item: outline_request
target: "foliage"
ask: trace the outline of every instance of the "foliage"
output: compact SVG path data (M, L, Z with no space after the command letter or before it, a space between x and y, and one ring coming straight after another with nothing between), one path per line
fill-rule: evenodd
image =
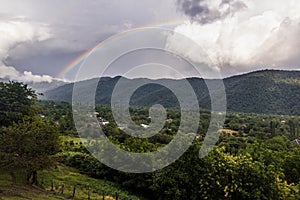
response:
M144 174L132 174L120 172L104 165L91 156L84 146L92 146L97 144L92 140L67 137L63 137L64 151L60 154L60 161L70 166L77 168L80 172L96 178L109 180L119 184L122 188L136 193L150 199L270 199L296 199L299 195L298 185L300 180L299 175L300 168L299 149L291 140L298 137L300 120L297 116L235 113L227 113L224 128L220 133L220 138L216 148L209 156L203 159L198 159L198 153L210 119L209 111L201 110L201 116L199 123L198 135L202 136L197 139L187 152L171 165L156 172ZM114 121L109 107L102 105L97 105L96 110L100 114L96 117L108 120L109 124L101 128L112 142L124 150L136 152L150 152L167 144L173 138L180 123L180 111L176 109L167 109L167 118L172 118L172 123L166 123L163 129L154 137L146 139L139 139L127 136L117 125ZM149 123L149 107L130 107L130 113L135 123ZM52 102L52 106L43 107L45 111L53 108L53 112L45 112L46 118L52 118L55 107L59 107L60 112L65 112L70 109L67 103ZM100 127L87 127L95 130Z
M225 153L223 149L215 149L205 160L205 171L203 177L199 182L199 190L198 192L200 199L286 199L286 196L280 188L280 184L284 184L284 181L280 179L280 171L277 170L276 167L271 165L267 166L263 162L255 161L252 158L249 154L240 154L236 156Z
M26 116L32 116L36 114L37 110L34 106L34 105L37 100L37 96L34 91L22 83L16 82L10 82L8 83L0 82L0 126L7 126L11 125L20 121Z
M43 121L37 117L33 117L25 120L25 121L18 124L14 124L9 127L4 127L0 129L0 168L1 170L10 172L13 175L16 171L20 170L24 171L28 174L46 168L50 166L54 163L53 157L59 150L59 137L57 129L53 126Z
M194 143L179 159L167 167L156 172L143 174L135 174L125 173L109 168L90 155L85 146L91 147L98 144L94 138L98 135L89 135L83 139L78 138L72 116L71 104L61 102L42 101L37 103L42 109L37 113L35 93L22 84L8 83L1 86L3 91L2 100L0 105L2 118L9 116L1 122L0 135L0 170L15 174L20 171L24 171L31 176L33 172L52 166L53 156L57 157L58 161L79 170L79 172L100 180L93 180L59 164L53 168L39 172L48 183L53 176L57 178L56 183L61 184L68 182L75 184L79 184L82 190L80 198L86 197L85 187L92 186L96 188L93 194L98 196L99 191L104 189L99 183L107 184L103 180L113 181L112 188L121 188L143 196L149 199L274 199L299 199L300 179L300 148L291 141L299 137L300 120L298 116L235 113L227 113L224 127L220 131L220 138L215 149L205 158L199 160L198 153L210 122L210 110L201 110L198 129ZM297 100L298 96L296 90L298 82L292 82L287 74L279 72L271 72L266 79L266 75L270 72L259 72L224 80L227 89L232 87L236 93L229 93L229 105L236 104L236 109L247 112L261 110L265 112L279 108L277 113L298 113L297 109L293 111L289 110L289 102ZM96 123L79 122L80 130L97 130L101 128L107 137L120 148L129 151L142 153L154 151L168 144L176 134L180 124L181 111L175 108L167 108L167 118L172 120L166 122L163 127L155 137L140 139L128 136L125 130L120 128L113 118L111 110L108 106L97 105L95 109L99 113L96 118L108 120L110 124L101 126ZM174 105L172 94L154 84L146 86L135 93L131 103L139 106L130 107L130 114L135 124L149 124L152 120L149 116L149 107L138 107L142 105L150 106L154 103L161 103L167 107ZM95 99L100 102L109 102L109 96L110 86L116 83L119 77L112 79L108 78L104 80L113 83L109 86L97 90L103 94ZM199 98L204 104L209 102L205 91L200 91L203 80L191 78L190 82L203 97ZM270 89L279 100L287 93L295 92L291 98L282 102L273 100L269 94ZM148 89L155 90L156 98L151 98L148 94ZM58 148L59 132L61 140L62 148L60 153ZM168 95L164 102L158 98L161 94ZM87 180L87 184L78 183L78 179ZM22 97L15 96L20 89L25 93L18 92ZM254 92L266 93L266 97ZM241 98L236 98L233 94L239 94ZM15 107L10 106L8 102L13 102ZM292 79L297 79L298 75L294 75ZM273 103L266 102L265 97ZM191 112L190 119L195 118ZM243 90L244 85L249 91ZM257 85L251 85L254 81ZM89 113L81 113L85 116Z
M50 166L53 162L51 157L57 153L59 149L59 136L56 127L47 122L42 120L42 118L37 115L40 111L36 104L37 100L37 96L35 92L24 84L23 83L13 82L4 83L0 82L0 170L5 171L10 173L15 183L16 180L16 172L21 171L25 173L24 180L26 176L27 182L33 184L36 180L36 171Z

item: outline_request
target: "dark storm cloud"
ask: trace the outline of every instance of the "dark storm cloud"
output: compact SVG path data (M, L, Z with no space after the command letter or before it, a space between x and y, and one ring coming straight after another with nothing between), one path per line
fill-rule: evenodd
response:
M202 0L177 0L178 5L180 10L184 12L184 14L190 17L191 17L191 19L199 21L201 23L207 23L207 18L210 12L209 8L206 6L204 6L200 5L201 1L204 1Z
M212 23L213 22L218 20L223 19L230 15L232 15L236 12L241 10L247 8L246 4L244 2L237 0L222 0L222 2L216 7L210 7L209 5L209 1L205 0L177 0L177 3L178 7L183 13L191 18L191 20L196 21L202 24Z

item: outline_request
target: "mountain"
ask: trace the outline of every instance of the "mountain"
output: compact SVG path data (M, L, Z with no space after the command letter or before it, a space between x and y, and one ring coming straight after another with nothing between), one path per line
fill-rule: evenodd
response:
M235 112L257 113L300 115L300 71L262 70L223 79L226 93L227 103L227 110ZM85 88L89 88L98 83L98 86L95 99L97 104L102 104L109 105L113 89L120 79L124 80L122 91L115 96L121 100L123 94L129 93L130 86L138 83L142 83L147 80L142 78L138 79L128 79L121 77L107 78L94 79L78 82L77 85L82 94L83 103L88 92ZM178 101L174 94L167 88L154 83L145 85L135 91L130 100L130 105L139 106L150 106L154 104L161 104L167 107L179 107ZM200 107L210 109L210 96L205 82L211 82L217 80L206 80L199 78L187 78L197 95ZM46 92L44 98L48 100L71 102L74 83L70 83ZM168 84L175 88L182 88L183 80L161 79L160 82ZM217 87L212 90L217 90Z
M297 115L300 115L300 71L285 71L266 70L262 71L258 71L243 75L228 78L224 80L227 96L228 110L232 111L243 112L265 113Z

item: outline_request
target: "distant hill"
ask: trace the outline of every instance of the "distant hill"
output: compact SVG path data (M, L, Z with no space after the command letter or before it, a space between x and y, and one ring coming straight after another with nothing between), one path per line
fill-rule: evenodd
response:
M252 113L266 113L279 114L300 115L300 71L262 70L264 71L257 71L246 74L225 78L224 82L227 98L227 107L229 111ZM179 104L174 94L168 89L156 84L149 84L137 89L131 99L130 104L136 106L150 106L158 103L168 107L177 107ZM112 92L116 84L121 77L107 78L100 78L95 98L97 103L109 105ZM210 97L204 80L200 78L187 78L198 97L200 107L210 109ZM49 100L71 102L72 100L73 82L46 92L43 98ZM87 91L84 89L96 83L99 79L92 79L77 83L82 90L83 102ZM179 88L182 86L183 80L162 79L162 81ZM127 93L126 85L134 84L146 80L144 79L125 79L125 83L123 92ZM214 80L206 80L209 81L216 81Z

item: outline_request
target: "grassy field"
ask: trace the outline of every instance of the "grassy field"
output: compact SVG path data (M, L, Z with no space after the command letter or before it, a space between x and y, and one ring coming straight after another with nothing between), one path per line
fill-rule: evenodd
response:
M90 189L90 193L91 199L98 199L102 198L102 193L104 192L107 199L115 199L116 192L118 192L119 199L125 200L128 199L136 200L141 199L124 191L115 184L111 182L92 178L85 175L80 174L77 170L62 165L58 165L55 169L49 170L45 170L38 173L39 179L44 181L44 188L47 190L51 190L52 180L54 180L55 192L61 193L62 189L62 185L64 185L64 194L68 197L72 196L74 187L76 184L76 191L75 195L76 199L87 199L88 195L89 187Z
M90 200L97 199L103 199L103 191L106 200L112 200L116 199L116 191L120 200L136 200L141 199L126 192L113 183L108 181L100 180L91 178L85 175L80 174L77 170L67 167L63 165L59 165L52 169L38 172L39 186L43 188L42 190L38 187L21 184L15 185L12 184L10 176L5 174L0 174L0 199L3 200L27 199L38 200L47 200L68 199L72 199L73 190L75 184L76 186L75 199L81 200L82 199L88 199L88 193L90 190ZM64 193L61 195L62 189L62 185L64 185ZM54 180L54 187L52 192L52 180Z
M17 184L12 184L11 177L7 174L0 172L0 200L30 199L35 200L46 200L69 199L74 199L76 200L87 199L89 195L91 200L102 199L104 194L104 200L115 200L117 194L119 200L135 200L142 199L123 190L115 183L108 181L96 179L90 177L79 173L77 170L58 163L56 166L50 169L41 171L38 172L38 186L28 186L24 181L24 173L17 174ZM79 153L71 151L75 148L79 148L82 143L88 142L80 138L64 136L61 139L63 150L71 154ZM72 197L73 195L74 186L76 186L75 194L75 198ZM72 142L72 146L64 144ZM52 191L52 181L55 183ZM63 187L63 193L61 192Z
M37 187L30 186L24 185L15 185L9 184L7 185L0 185L0 191L1 189L0 198L2 200L21 200L25 199L40 200L51 200L66 199L65 197L61 197L57 195L43 190Z

